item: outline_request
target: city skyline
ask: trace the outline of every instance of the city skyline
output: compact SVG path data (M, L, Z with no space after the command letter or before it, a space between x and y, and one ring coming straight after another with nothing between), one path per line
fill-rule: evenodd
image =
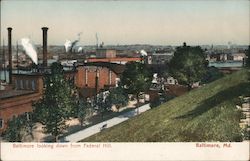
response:
M48 45L63 45L67 39L72 40L77 39L77 34L82 33L79 45L96 45L96 33L98 34L99 42L103 42L108 45L144 44L161 45L181 45L184 41L191 45L225 45L230 41L235 44L244 45L249 45L249 5L250 1L232 1L228 0L222 1L169 1L89 1L26 1L1 1L1 44L4 38L7 43L7 27L13 27L13 43L24 37L29 37L36 44L42 44L42 34L41 27L45 26L49 28L48 33Z

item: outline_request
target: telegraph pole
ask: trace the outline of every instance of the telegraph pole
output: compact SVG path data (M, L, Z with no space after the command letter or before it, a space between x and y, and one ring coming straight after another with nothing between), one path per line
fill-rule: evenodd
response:
M19 73L19 62L18 57L19 59L18 54L18 41L16 41L16 50L17 64L17 73Z
M4 76L4 80L6 83L6 76L7 78L6 73L5 58L5 53L4 42L4 38L3 41L3 66Z

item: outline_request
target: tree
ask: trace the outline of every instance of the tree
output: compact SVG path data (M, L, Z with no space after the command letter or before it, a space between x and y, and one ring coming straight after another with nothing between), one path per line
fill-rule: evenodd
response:
M105 92L100 92L97 96L96 100L96 104L98 112L99 113L100 113L102 118L103 118L103 114L108 111L110 110L110 105L108 103L106 98L107 98L108 93L107 92L103 93Z
M119 86L117 88L111 89L109 94L106 99L107 99L106 101L108 105L109 107L110 105L110 109L113 105L115 105L117 109L118 109L123 106L127 105L128 101L128 95L125 93L124 89Z
M149 89L151 82L152 78L152 74L147 68L145 64L137 62L130 62L132 63L127 63L126 66L125 70L122 75L121 80L121 85L125 90L127 94L134 94L137 100L137 106L139 102L139 94L142 92L144 92Z
M209 83L218 79L222 77L223 77L223 73L219 71L219 69L215 67L211 66L213 67L207 67L205 75L202 79L202 83Z
M248 49L246 53L247 56L246 65L249 69L250 67L250 46L249 44Z
M66 120L73 115L76 107L76 103L74 98L73 97L73 92L70 86L70 85L69 81L65 80L63 74L63 66L58 63L53 63L51 66L51 73L46 76L45 79L45 90L42 99L37 102L33 105L34 109L34 113L36 118L38 122L42 123L44 125L45 133L50 133L54 138L56 142L57 140L59 135L63 133L63 131L67 128L66 124Z
M27 113L17 116L15 116L10 120L7 122L8 126L5 132L4 133L3 138L8 141L11 142L19 142L23 141L24 137L28 135L30 135L33 139L32 128L34 124L30 118L26 116L28 116Z
M89 115L90 110L91 112L92 107L90 103L84 100L79 100L79 102L77 112L77 117L82 127L84 122L86 119L88 119Z
M160 90L157 94L155 98L150 100L150 108L154 108L157 107L162 104L174 98L174 96L168 95L167 94L164 90Z
M170 61L169 66L170 70L170 74L177 79L179 83L186 85L191 89L193 83L200 81L204 75L206 71L206 67L207 63L205 59L205 55L202 49L198 46L194 47L186 46L186 42L182 47L177 47L176 52L175 50L174 56Z
M24 134L23 133L24 130L23 125L23 120L19 117L13 117L12 119L7 122L8 126L5 132L4 133L3 138L8 141L11 142L21 142Z

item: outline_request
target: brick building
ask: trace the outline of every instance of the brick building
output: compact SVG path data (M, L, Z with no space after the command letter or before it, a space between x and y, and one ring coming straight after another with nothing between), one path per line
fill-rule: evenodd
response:
M43 79L45 74L39 73L30 73L26 74L12 74L12 77L13 83L10 88L5 88L4 90L0 90L0 133L1 133L6 129L8 120L12 119L14 117L12 116L17 116L25 113L32 112L32 104L42 98L42 96L44 88L43 83ZM65 78L70 79L74 79L75 75L75 71L68 71L66 72L65 73Z
M22 114L27 113L32 111L32 103L40 99L42 95L43 87L43 76L40 74L13 74L12 77L13 80L12 89L8 89L2 90L0 92L0 132L1 133L6 129L8 120L10 120L13 116L17 116Z
M6 129L8 120L9 120L15 116L17 116L32 111L32 103L40 99L42 95L40 93L32 91L22 90L17 90L19 91L13 90L9 90L11 91L4 91L4 93L1 92L0 95L1 102L0 103L0 133L1 133Z
M73 80L73 81L78 89L80 95L84 98L93 97L99 92L103 90L107 90L112 87L116 86L122 73L125 69L125 63L133 61L141 61L141 58L119 58L111 57L109 58L103 58L87 59L88 62L81 65L79 63L74 71L73 67L67 71L65 71L65 78ZM44 89L43 84L43 79L46 74L44 73L34 72L36 73L16 74L12 74L12 90L1 90L0 93L0 133L6 129L7 121L10 120L13 116L23 114L32 111L32 103L40 99L42 95ZM49 74L49 67L48 72Z
M86 63L77 67L77 71L75 77L75 85L78 87L80 95L85 98L94 96L96 94L102 90L107 90L110 88L117 86L120 76L125 69L125 66L120 64L111 63L105 62L95 62L93 63Z
M12 76L14 89L17 90L28 90L40 93L42 93L43 87L43 75L40 73L31 73L29 74L13 74Z
M110 49L100 48L96 50L96 57L99 58L115 58L116 56L116 52L117 54L116 50L112 49Z
M96 90L104 89L106 85L107 86L115 86L118 77L116 73L115 73L110 69L106 67L90 66L80 66L79 68L78 66L76 77L76 86L80 88L87 87L92 88L96 88L98 89ZM96 86L96 80L97 82L97 88Z

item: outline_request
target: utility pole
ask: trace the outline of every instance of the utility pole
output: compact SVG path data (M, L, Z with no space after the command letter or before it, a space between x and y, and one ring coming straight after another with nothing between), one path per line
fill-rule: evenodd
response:
M4 42L4 38L3 41L3 64L4 76L4 80L6 83L6 79L7 75L6 77L6 71L5 58L5 53Z
M19 59L18 54L18 41L16 41L16 51L17 63L17 67L16 65L17 69L17 73L19 73L19 62L18 57Z
M97 103L97 97L98 91L99 77L100 74L97 66L96 73L95 86L95 94L96 98L95 103Z
M99 47L98 42L98 37L97 32L95 36L96 36L96 49L98 49L98 45Z

